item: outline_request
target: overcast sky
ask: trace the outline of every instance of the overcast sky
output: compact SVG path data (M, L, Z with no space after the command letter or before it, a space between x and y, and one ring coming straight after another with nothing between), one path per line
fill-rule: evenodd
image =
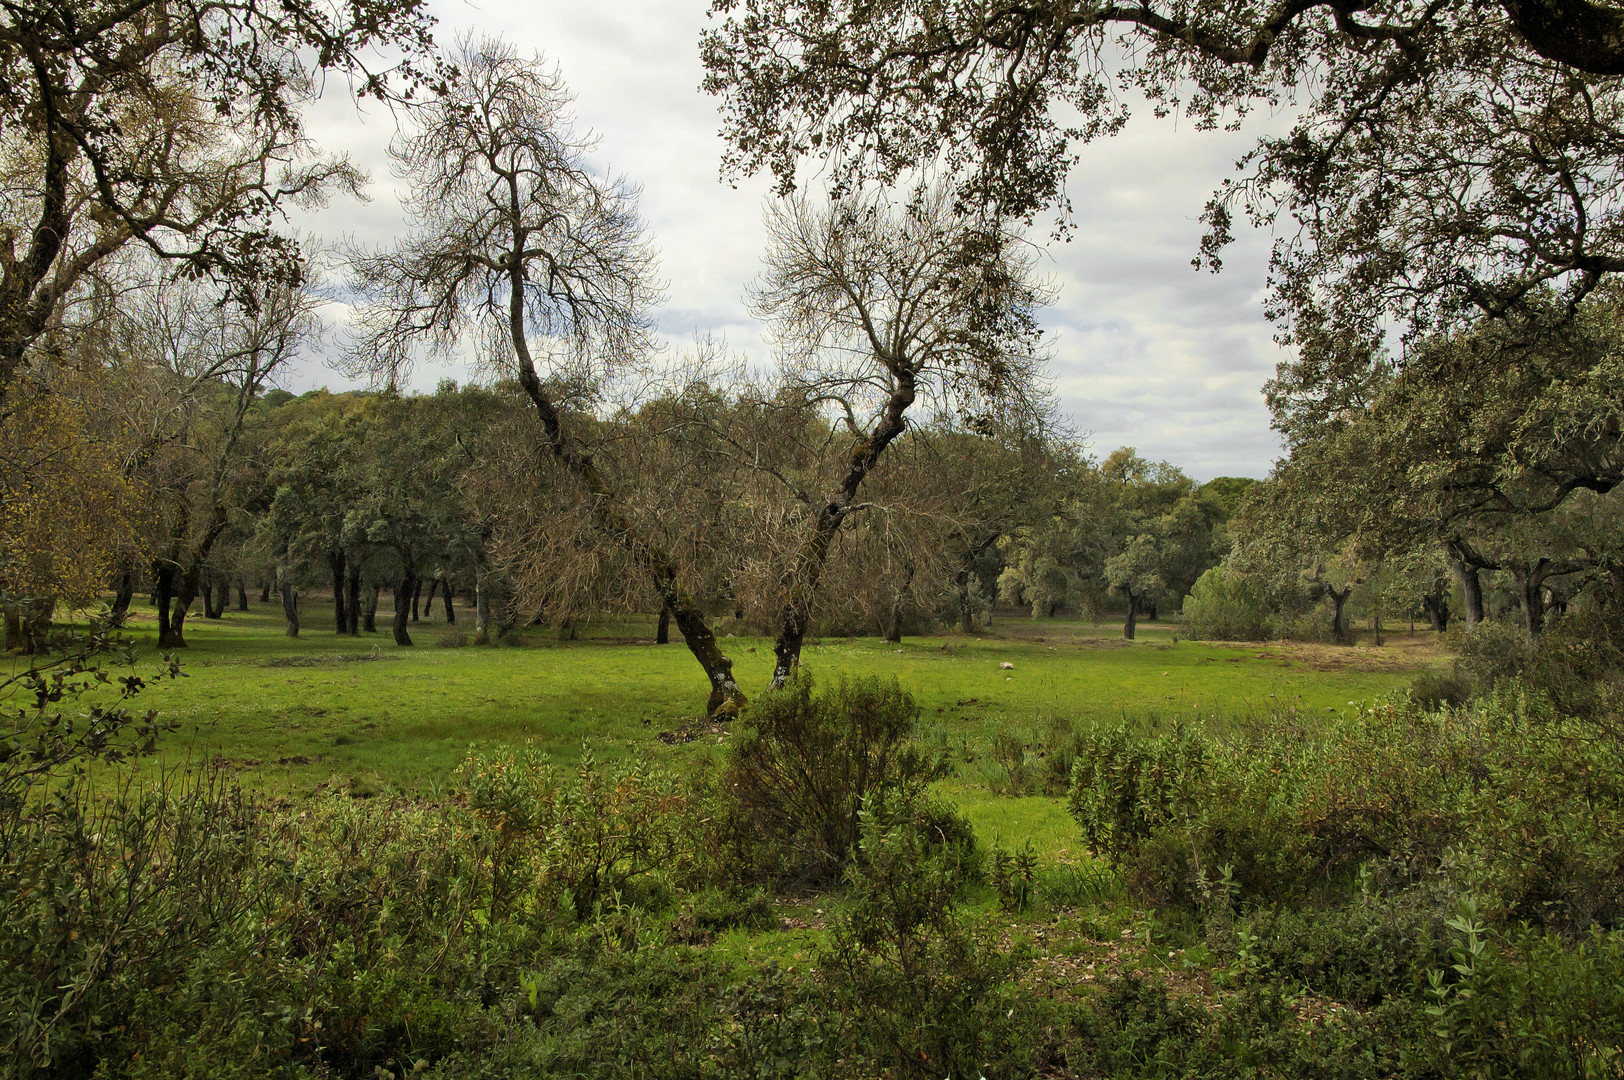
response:
M1202 231L1198 217L1208 194L1228 174L1251 136L1197 132L1145 114L1116 139L1086 147L1068 188L1079 225L1071 242L1046 244L1045 268L1059 288L1047 321L1054 334L1054 382L1067 419L1100 456L1121 444L1178 465L1200 481L1219 475L1265 475L1279 451L1259 391L1280 357L1261 306L1267 237L1244 233L1217 276L1190 267ZM660 333L674 350L692 341L696 332L720 332L738 350L765 361L771 352L742 300L745 285L758 271L763 245L761 210L768 186L760 179L731 188L717 179L721 148L714 100L701 93L697 41L706 20L707 0L619 0L615 3L438 0L439 38L448 45L460 29L494 32L555 62L575 94L577 118L600 135L600 162L643 187L642 208L661 258L667 301L659 316ZM376 105L362 112L333 93L312 116L311 133L323 148L347 152L374 176L370 203L340 202L300 223L329 238L346 235L365 243L386 243L402 227L400 208L385 152L394 119ZM341 375L312 362L288 383L291 389L350 385ZM446 372L424 370L414 382L426 390Z

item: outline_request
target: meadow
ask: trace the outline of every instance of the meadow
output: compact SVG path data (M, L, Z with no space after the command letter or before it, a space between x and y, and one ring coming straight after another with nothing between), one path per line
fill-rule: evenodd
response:
M657 647L653 616L604 616L562 641L556 631L532 627L507 646L466 646L470 620L447 626L441 612L412 625L413 647L396 646L386 631L353 638L334 634L321 602L308 600L300 637L287 638L278 606L257 604L218 620L190 619L181 679L155 684L141 700L180 726L163 744L163 761L220 759L250 785L290 796L347 785L359 793L433 793L472 746L533 742L564 764L588 745L601 759L643 754L679 766L712 753L729 730L702 720L705 679L679 640ZM1228 645L1179 640L1176 623L1142 623L1138 641L1123 641L1118 625L1002 613L984 634L907 637L899 645L872 638L822 639L807 647L804 664L820 684L844 677L893 676L920 702L927 738L948 743L967 766L982 756L996 732L1030 739L1055 717L1087 728L1103 720L1290 716L1341 710L1406 686L1418 671L1439 661L1433 634L1396 635L1386 647L1341 649L1285 643ZM724 645L747 692L763 688L771 673L771 640L723 632ZM156 657L154 619L137 604L127 629L147 657Z
M354 638L334 634L321 602L308 600L300 637L288 638L278 605L254 603L219 620L190 620L181 679L153 684L141 702L180 726L164 740L155 765L219 763L246 787L293 799L339 790L358 797L439 797L456 767L470 752L532 742L563 766L576 760L585 746L603 761L642 756L684 772L706 759L718 764L731 731L703 719L704 678L679 640L657 647L653 616L603 616L563 641L557 631L531 627L513 645L467 646L468 621L447 625L441 611L411 627L415 645L397 647L386 631ZM1085 730L1103 721L1197 720L1222 726L1242 717L1308 722L1404 689L1419 671L1440 662L1434 634L1396 635L1383 647L1334 648L1300 644L1230 645L1179 640L1177 623L1141 623L1137 641L1123 641L1119 625L1001 612L984 634L910 637L895 645L876 638L822 639L807 645L805 665L819 683L872 675L895 678L921 705L924 742L951 749L956 773L936 786L974 826L983 843L1031 844L1044 859L1086 860L1077 830L1058 797L999 793L988 784L1001 770L989 752L999 732L1034 747L1057 720ZM745 688L764 687L771 670L771 639L739 635L723 638ZM154 620L137 604L128 627L148 658L156 658Z
M1154 622L1128 643L1116 625L1001 614L984 633L904 639L822 639L805 650L816 688L795 684L724 725L698 715L704 682L681 644L655 645L652 619L601 618L571 636L533 629L500 646L473 646L438 618L413 624L414 648L381 634L342 638L310 616L295 640L268 604L189 626L181 679L155 681L140 701L175 723L152 759L72 773L9 833L1 989L17 1076L474 1077L1078 1077L1320 1077L1617 1076L1624 1057L1624 770L1605 722L1565 717L1517 686L1484 688L1470 707L1432 709L1406 692L1420 673L1450 668L1435 635L1398 632L1379 647L1191 642ZM739 634L723 638L746 687L766 683L771 643ZM149 619L137 608L138 671L159 661ZM859 761L885 762L883 778L855 785Z

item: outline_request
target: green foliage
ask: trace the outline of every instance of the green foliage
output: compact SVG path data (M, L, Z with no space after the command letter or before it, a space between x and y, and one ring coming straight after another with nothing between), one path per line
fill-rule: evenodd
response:
M1264 599L1255 581L1221 565L1206 570L1196 581L1182 608L1181 625L1185 634L1192 640L1261 641L1271 637Z
M1118 858L1137 849L1154 832L1165 827L1190 830L1198 824L1210 784L1210 750L1205 740L1180 724L1170 735L1144 739L1121 727L1086 732L1081 739L1068 796L1068 809L1083 829L1084 838L1092 850Z
M1496 914L1559 929L1616 924L1624 914L1624 745L1605 723L1555 717L1517 697L1501 696L1470 709L1428 713L1408 704L1389 703L1343 715L1317 731L1243 728L1222 736L1185 729L1144 739L1121 727L1092 734L1076 766L1068 805L1091 847L1113 859L1133 885L1159 899L1195 904L1219 867L1228 866L1244 898L1263 901L1297 899L1344 889L1362 864L1379 865L1396 882L1418 882L1435 873L1483 899Z
M919 715L918 703L893 679L841 679L833 689L815 695L810 676L800 672L781 689L760 696L746 715L747 726L731 747L722 786L734 805L726 831L734 835L744 867L773 878L808 883L833 881L857 854L864 806L876 813L913 805L928 784L946 774L946 761L928 754L912 741Z
M1014 913L1024 913L1033 906L1038 894L1038 862L1029 839L1015 852L1006 851L995 843L987 862L987 878L998 897L1001 909Z
M1589 617L1569 616L1553 620L1538 640L1530 641L1524 629L1505 620L1491 620L1450 632L1450 639L1458 653L1457 667L1479 693L1488 693L1511 682L1548 698L1558 713L1597 717L1624 698L1624 633L1614 608L1604 607L1589 613Z
M1447 670L1427 671L1417 676L1411 684L1410 697L1416 706L1427 711L1433 711L1446 707L1460 707L1470 701L1472 694L1472 680L1456 665Z
M848 875L851 904L818 968L830 989L832 1007L852 1018L851 1057L876 1069L897 1070L901 1075L966 1077L1013 1071L1029 1047L1000 988L1010 976L1015 959L963 925L952 904L967 877L977 871L970 827L950 812L922 798L896 812L870 804L861 814L861 856Z
M150 683L135 672L137 653L132 642L98 619L82 632L59 631L49 636L44 653L0 680L0 843L22 813L33 789L95 761L114 763L150 755L156 748L159 735L177 726L171 721L160 721L155 710L136 715L129 705ZM166 655L149 682L180 678L179 662ZM115 667L126 667L128 674L112 675Z
M585 919L603 902L621 894L659 870L675 872L692 859L686 819L686 786L670 773L640 762L599 765L590 750L584 748L571 780L566 781L532 743L518 750L510 748L484 755L470 755L455 773L471 810L493 834L493 908L499 908L521 884L538 888L541 895L567 905L578 918Z

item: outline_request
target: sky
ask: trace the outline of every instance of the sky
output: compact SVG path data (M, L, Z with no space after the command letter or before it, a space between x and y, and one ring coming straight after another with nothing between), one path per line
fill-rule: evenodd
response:
M1199 216L1208 196L1252 142L1253 133L1202 133L1141 111L1120 136L1084 148L1067 187L1078 225L1069 243L1042 241L1040 270L1052 278L1058 294L1044 321L1052 336L1051 376L1064 420L1099 456L1127 444L1152 460L1168 460L1202 482L1218 475L1264 476L1280 453L1260 392L1282 354L1262 313L1269 237L1242 231L1218 276L1190 267L1202 232ZM761 266L768 181L755 177L731 186L718 178L722 146L715 100L700 91L699 31L707 24L707 0L550 0L437 0L438 38L448 45L459 31L496 33L556 64L575 95L577 122L599 134L598 162L642 187L642 211L660 256L667 297L657 322L666 347L678 351L701 334L722 335L734 350L762 363L771 360L771 343L748 311L743 293ZM377 104L361 109L335 89L311 113L309 132L323 150L344 152L373 176L368 203L343 200L295 222L325 238L387 245L404 223L386 152L395 117ZM313 357L287 383L289 390L351 386L353 382ZM467 379L467 371L424 367L414 376L413 386L428 390L442 377Z

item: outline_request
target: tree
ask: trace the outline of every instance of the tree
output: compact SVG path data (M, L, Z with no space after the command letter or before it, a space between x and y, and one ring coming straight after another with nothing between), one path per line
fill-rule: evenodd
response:
M782 685L796 667L831 546L845 521L868 507L857 496L887 447L908 429L908 412L922 394L973 415L984 401L1022 401L1035 387L1041 340L1034 313L1046 294L1032 278L1032 262L1013 233L996 220L956 212L946 191L928 188L902 208L873 195L846 197L819 209L800 198L772 208L767 216L770 244L766 269L751 293L756 313L773 327L785 363L806 399L829 403L848 432L848 455L823 497L808 500L801 542L781 573L773 685Z
M701 608L681 585L675 562L619 510L620 495L578 439L562 406L572 392L589 401L609 375L643 358L651 331L646 309L656 296L650 253L636 212L636 192L622 180L599 177L585 160L592 141L572 131L567 118L568 95L557 74L496 39L460 42L454 72L440 92L411 112L408 129L391 148L398 168L411 184L411 233L395 250L356 254L353 260L364 301L357 314L361 335L352 356L356 365L395 385L420 346L448 355L461 345L466 331L477 331L489 357L517 378L539 421L541 450L575 480L596 529L620 546L668 609L711 684L708 711L735 710L744 699ZM544 380L537 359L550 367Z
M1209 0L1088 5L1068 2L887 3L713 0L719 23L702 37L707 89L721 98L728 176L770 170L787 192L803 160L818 159L841 190L936 165L956 179L960 200L1028 218L1050 207L1069 217L1063 186L1078 145L1117 132L1128 115L1123 90L1139 90L1158 113L1183 112L1201 129L1236 123L1253 109L1295 108L1297 119L1288 134L1264 137L1206 208L1209 232L1197 261L1215 266L1237 212L1276 226L1272 312L1299 344L1329 333L1375 341L1389 314L1418 332L1456 324L1474 311L1498 317L1550 286L1575 303L1624 268L1624 96L1624 14L1589 0L1389 0L1357 5L1311 0L1245 5Z
M307 143L299 111L324 73L350 75L364 95L404 93L435 75L421 64L429 52L431 20L421 0L366 0L344 5L288 0L271 5L245 0L18 0L0 7L0 404L31 349L90 271L132 241L198 275L217 276L232 297L250 307L271 284L297 288L305 265L295 240L274 227L284 207L357 185L362 177L345 159L316 159ZM362 58L381 48L404 58L396 72L369 72Z

